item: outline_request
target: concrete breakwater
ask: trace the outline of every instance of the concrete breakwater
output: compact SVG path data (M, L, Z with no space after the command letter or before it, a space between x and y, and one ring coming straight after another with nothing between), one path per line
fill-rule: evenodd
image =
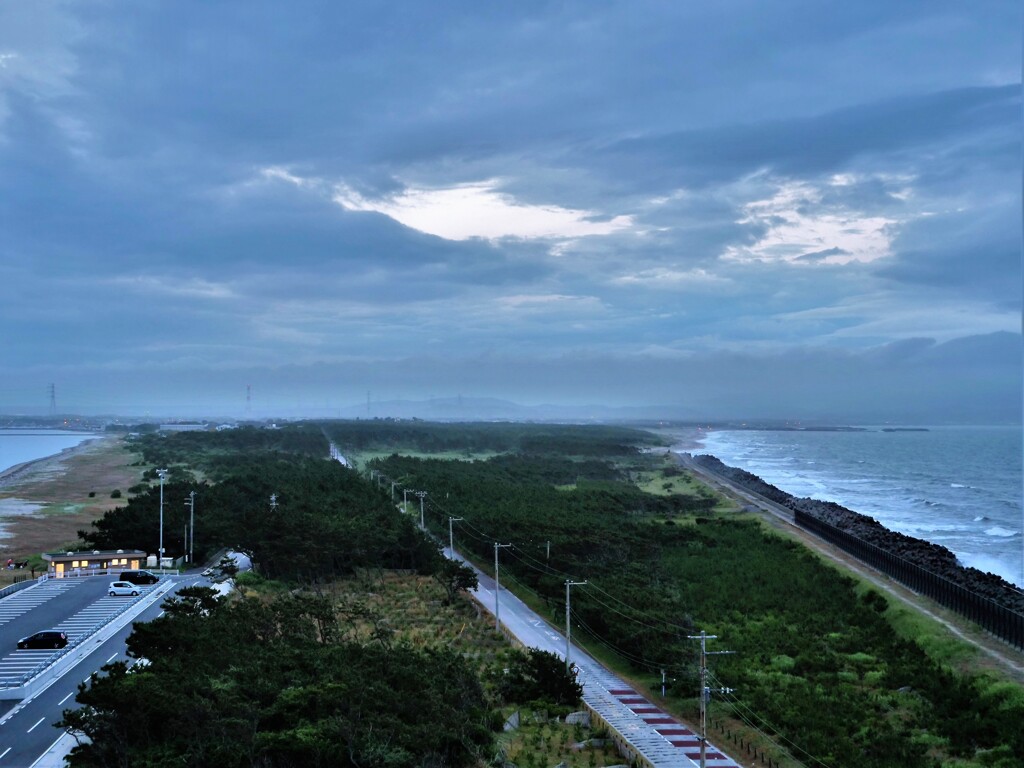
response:
M1014 612L1024 614L1024 592L999 576L961 565L954 554L945 547L890 530L873 518L856 512L835 503L796 497L744 470L726 465L713 455L696 455L691 458L698 465L749 491L796 512L801 512L850 534L876 547L897 556Z

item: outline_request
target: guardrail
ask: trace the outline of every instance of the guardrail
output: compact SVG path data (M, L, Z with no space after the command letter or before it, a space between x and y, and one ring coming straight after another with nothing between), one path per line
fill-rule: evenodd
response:
M46 580L46 576L45 574L35 579L30 578L26 580L12 584L0 589L0 599L4 598L21 590L39 583Z

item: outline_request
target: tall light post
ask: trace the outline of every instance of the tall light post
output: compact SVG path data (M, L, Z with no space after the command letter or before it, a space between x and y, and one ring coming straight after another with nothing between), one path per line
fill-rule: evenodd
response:
M194 505L196 493L193 489L189 494L189 498L185 503L189 505L190 509L189 537L188 538L188 562L194 564Z
M565 663L567 673L570 669L571 665L570 655L571 649L571 622L570 599L570 588L573 586L586 585L588 581L576 582L567 579L565 583L566 589L566 601L565 605L566 627L566 642Z
M160 481L159 516L159 537L158 560L158 567L163 569L163 555L164 551L163 540L163 521L164 499L164 482L169 470L165 468L156 470Z
M421 529L425 530L424 503L424 499L427 494L427 491L416 491L416 495L420 498L420 521Z
M449 557L454 560L455 556L453 542L453 523L458 521L462 521L464 519L450 516L448 517L449 524Z
M494 552L495 566L494 570L495 584L495 607L496 629L500 633L500 596L499 566L498 553L500 548L509 548L513 545L511 543L501 544L494 542Z

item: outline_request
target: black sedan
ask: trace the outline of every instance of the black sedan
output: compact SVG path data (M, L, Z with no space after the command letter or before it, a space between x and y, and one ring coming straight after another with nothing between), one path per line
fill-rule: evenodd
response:
M65 632L57 630L45 630L21 639L17 643L18 649L57 649L64 648L68 643L68 638Z

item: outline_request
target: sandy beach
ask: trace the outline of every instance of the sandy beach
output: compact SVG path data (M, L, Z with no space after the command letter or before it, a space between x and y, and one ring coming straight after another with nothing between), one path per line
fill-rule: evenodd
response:
M0 561L23 561L47 551L79 546L77 531L88 527L106 511L126 502L127 488L140 481L142 468L129 466L140 458L127 450L121 436L104 436L89 440L55 455L19 464L0 473ZM110 498L113 490L121 490L121 499Z

